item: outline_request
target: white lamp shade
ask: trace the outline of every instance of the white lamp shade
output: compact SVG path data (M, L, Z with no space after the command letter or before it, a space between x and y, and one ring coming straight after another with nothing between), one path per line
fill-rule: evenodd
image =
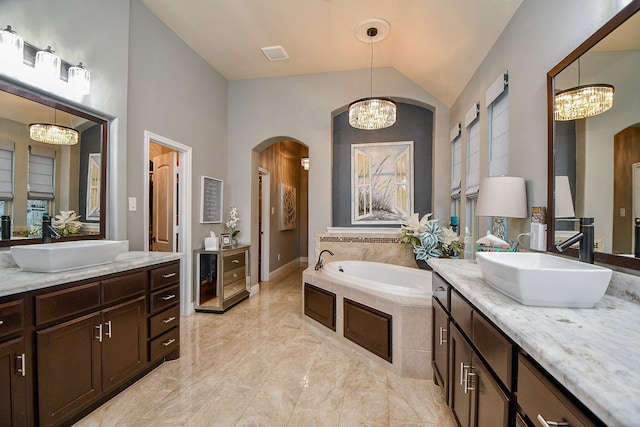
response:
M525 218L528 216L527 212L526 189L525 180L520 177L514 177L502 176L500 177L494 177L484 178L480 185L478 195L478 200L475 212L476 216L493 216L517 218Z
M60 78L61 58L54 54L50 46L45 50L39 50L36 54L35 65L35 69L41 77L42 79L49 80L56 80Z
M23 64L23 49L24 43L23 39L12 30L10 25L6 29L0 30L0 59L5 66L11 65L9 66L15 67Z
M88 70L80 63L79 65L75 66L69 68L68 73L68 82L74 89L77 93L81 95L85 95L90 93L90 74Z
M557 218L575 218L574 206L568 176L556 176L554 186L554 196L555 200L554 215Z

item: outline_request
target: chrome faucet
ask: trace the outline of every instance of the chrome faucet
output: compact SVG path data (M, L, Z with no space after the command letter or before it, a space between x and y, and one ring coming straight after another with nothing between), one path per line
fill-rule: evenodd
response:
M555 246L559 252L562 252L574 244L580 242L579 253L579 261L594 264L594 218L580 218L580 231L578 233L567 240Z
M52 237L58 239L62 236L52 227L51 222L51 217L47 215L43 215L42 220L42 237L43 243L51 243Z
M324 250L322 250L319 255L318 260L314 268L316 269L314 270L318 270L322 269L323 265L322 255L324 252L328 252L331 256L335 255L330 250L326 249Z

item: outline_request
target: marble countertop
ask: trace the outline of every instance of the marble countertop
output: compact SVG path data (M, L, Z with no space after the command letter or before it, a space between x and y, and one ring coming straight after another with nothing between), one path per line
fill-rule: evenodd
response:
M183 258L181 253L156 252L132 251L118 254L114 262L98 266L66 271L57 273L47 273L25 272L14 264L6 263L0 267L0 297L41 289L48 287L115 273L170 261Z
M479 268L475 261L465 260L429 259L429 264L496 325L605 423L610 426L625 426L640 425L640 393L637 388L640 383L640 305L608 292L592 309L548 308L521 305L490 287L483 279Z

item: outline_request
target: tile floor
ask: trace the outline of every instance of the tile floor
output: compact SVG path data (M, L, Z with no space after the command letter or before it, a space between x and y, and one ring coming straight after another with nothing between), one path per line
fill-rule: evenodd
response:
M301 318L301 268L281 275L261 284L259 294L243 302L222 315L203 313L181 318L181 356L179 360L167 362L80 421L76 426L346 426L424 426L454 427L439 390L432 381L401 378L335 340L320 333Z

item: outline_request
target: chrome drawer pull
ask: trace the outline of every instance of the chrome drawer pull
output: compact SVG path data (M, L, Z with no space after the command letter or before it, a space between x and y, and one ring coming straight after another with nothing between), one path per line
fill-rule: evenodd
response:
M549 421L545 420L543 416L539 414L538 415L538 421L542 427L561 426L568 426L572 424L566 423L561 423L554 421Z
M162 275L163 278L166 279L170 278L175 276L176 274L174 271L173 273L165 274Z
M177 340L174 339L170 339L162 343L163 346L167 347L169 346Z
M435 290L436 292L440 292L445 291L445 288L441 286L438 286Z
M472 387L468 384L471 382L470 376L475 376L478 374L471 372L465 372L466 376L464 386L464 393L467 394L468 394L469 391L474 391L476 387Z
M172 316L168 318L162 320L162 322L166 324L170 323L176 319L176 317Z
M566 422L559 422L549 421L545 420L543 416L540 414L538 414L537 417L538 422L543 426L541 427L561 426L570 426L570 424Z
M233 275L234 278L237 278L238 276L237 272L236 274L235 272Z
M105 326L107 326L107 332L104 334L108 337L111 338L112 336L111 321L109 321L105 323Z
M232 262L237 264L238 262L239 264L239 260L238 259L234 259L233 261L232 259Z
M161 297L162 300L167 301L172 299L176 297L176 295L175 294L171 294L163 297Z
M464 380L465 374L465 370L466 368L463 361L460 364L460 384L461 386L465 384L464 383L465 379Z
M1 318L0 320L0 325L3 325L4 323L4 322Z
M102 324L98 324L100 325L96 325L95 328L96 329L98 330L98 336L93 337L98 340L100 342L102 342Z
M26 375L26 357L24 353L16 356L17 360L18 358L20 362L20 366L17 370L17 372L21 374L21 376L25 377Z
M440 327L440 335L439 342L440 340L440 345L443 345L448 342L447 341L444 337L444 333L448 332L447 331L447 329L445 329L442 327Z

